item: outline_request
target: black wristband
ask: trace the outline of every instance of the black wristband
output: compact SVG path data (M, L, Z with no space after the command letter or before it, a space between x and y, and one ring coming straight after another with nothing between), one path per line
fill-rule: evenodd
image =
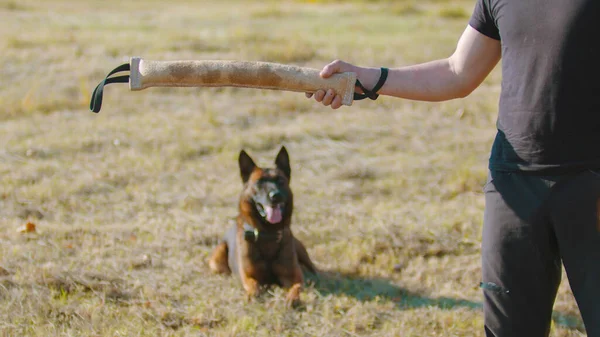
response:
M377 91L379 91L386 81L388 74L388 68L381 67L381 72L380 77L374 88L370 90L366 89L358 79L356 81L356 86L360 87L363 92L363 94L358 93L354 93L354 100L362 100L366 98L370 98L372 100L376 100L378 97Z

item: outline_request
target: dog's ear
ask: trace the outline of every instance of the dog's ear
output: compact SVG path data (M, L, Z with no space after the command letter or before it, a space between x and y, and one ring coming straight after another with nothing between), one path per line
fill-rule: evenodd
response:
M243 150L242 150L239 155L238 159L241 176L243 183L246 183L254 169L255 169L256 165L250 156Z
M275 160L276 167L282 171L285 175L288 180L290 180L291 176L291 171L288 152L284 146L282 146Z

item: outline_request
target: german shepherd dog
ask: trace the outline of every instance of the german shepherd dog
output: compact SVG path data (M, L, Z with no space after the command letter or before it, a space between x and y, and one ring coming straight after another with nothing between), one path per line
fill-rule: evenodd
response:
M302 266L312 273L316 273L316 269L303 244L293 236L290 226L293 208L293 195L289 185L291 172L288 152L283 146L276 157L274 168L259 168L244 150L240 152L238 160L243 186L239 201L239 213L235 223L226 233L224 239L214 250L209 261L210 268L214 273L237 274L240 278L249 300L261 293L265 286L278 285L287 289L286 305L296 307L300 302L300 293L303 283L303 273Z

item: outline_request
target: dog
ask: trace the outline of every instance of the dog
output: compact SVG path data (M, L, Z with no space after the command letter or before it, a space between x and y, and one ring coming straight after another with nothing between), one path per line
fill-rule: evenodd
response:
M291 171L288 152L283 145L275 158L275 168L259 168L244 150L240 152L238 160L243 187L239 200L239 212L234 225L227 231L223 240L214 250L209 261L210 268L214 273L238 275L249 300L259 295L266 286L277 285L287 289L286 306L297 307L300 303L300 294L303 283L303 267L311 273L318 273L304 245L293 235L290 227L293 208L293 195L290 186Z

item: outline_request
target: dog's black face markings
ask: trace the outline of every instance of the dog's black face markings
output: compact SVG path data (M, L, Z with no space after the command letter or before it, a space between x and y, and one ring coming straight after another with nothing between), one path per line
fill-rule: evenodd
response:
M285 214L289 199L289 190L287 178L281 174L280 170L268 169L264 171L264 175L251 187L253 190L252 197L256 210L265 221L271 224L277 224L281 222Z
M287 210L287 205L291 203L291 193L289 187L289 182L291 171L289 161L289 157L285 147L282 147L275 160L276 168L271 168L261 169L260 177L254 180L250 179L257 166L244 150L240 152L239 163L241 176L248 192L249 201L254 204L254 209L263 220L269 224L278 224L283 220Z

